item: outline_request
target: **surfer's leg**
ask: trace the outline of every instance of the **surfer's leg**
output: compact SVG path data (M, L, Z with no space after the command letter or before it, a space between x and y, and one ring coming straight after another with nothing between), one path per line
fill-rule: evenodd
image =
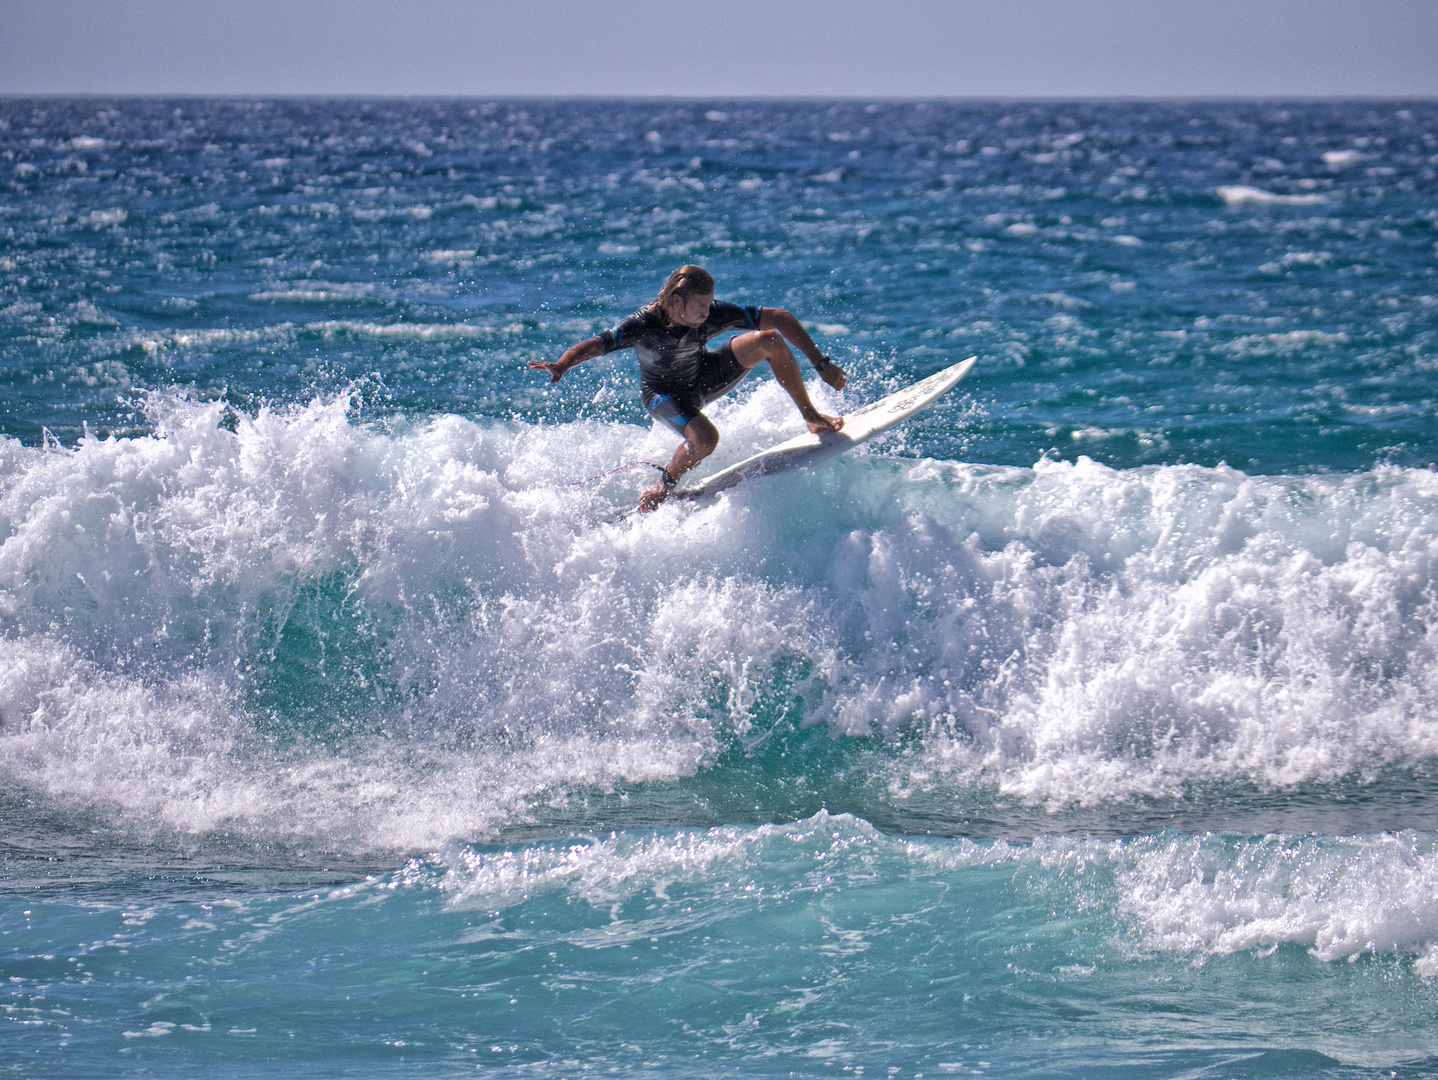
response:
M643 404L653 419L666 425L682 438L685 437L685 428L689 420L700 411L703 403L694 399L691 395L659 394L646 393L643 397Z
M738 363L748 371L766 360L776 380L794 401L811 432L836 431L843 427L843 418L819 413L808 396L798 364L787 342L777 330L758 330L736 336L729 344Z
M641 494L639 502L640 510L647 513L666 499L675 482L686 472L712 453L719 440L719 432L707 417L700 413L688 421L684 428L685 441L675 450L666 471L666 475Z

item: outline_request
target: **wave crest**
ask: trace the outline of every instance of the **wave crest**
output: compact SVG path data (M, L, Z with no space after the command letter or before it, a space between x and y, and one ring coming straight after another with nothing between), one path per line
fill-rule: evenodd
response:
M1265 477L1185 465L1114 471L1085 460L1011 469L861 455L744 486L708 505L675 507L615 526L604 520L632 497L630 475L575 489L568 480L668 449L664 434L618 424L484 425L446 416L386 429L357 423L342 398L239 417L228 431L221 406L160 397L152 406L152 437L83 441L75 451L0 445L0 604L7 674L0 760L9 775L57 793L87 791L201 830L220 820L197 793L265 772L277 753L318 792L305 827L402 846L488 832L539 813L547 792L583 785L681 780L714 767L732 748L757 753L776 729L826 723L836 735L883 737L901 788L953 769L1050 809L1180 793L1191 783L1291 785L1421 766L1438 754L1437 476L1426 470L1385 469L1351 476ZM161 760L184 743L142 718L170 715L189 687L205 688L193 783L176 783ZM761 392L721 406L731 455L772 439L774 400ZM93 695L113 695L116 753L134 755L124 784L81 750ZM260 830L278 828L280 796L235 797L226 812ZM26 765L41 727L72 779Z

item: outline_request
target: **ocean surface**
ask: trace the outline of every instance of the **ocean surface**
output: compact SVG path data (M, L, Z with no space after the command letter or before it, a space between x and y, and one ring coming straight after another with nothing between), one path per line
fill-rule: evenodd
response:
M0 1075L23 1077L912 1077L1343 1078L1438 1075L1438 102L1128 103L84 99L0 99ZM725 299L791 309L852 378L842 394L812 380L821 409L850 410L972 354L977 368L937 407L856 454L615 523L674 441L645 421L632 352L592 360L554 386L527 368L630 314L684 261L706 265ZM707 472L800 431L795 408L763 371L710 411L723 436Z

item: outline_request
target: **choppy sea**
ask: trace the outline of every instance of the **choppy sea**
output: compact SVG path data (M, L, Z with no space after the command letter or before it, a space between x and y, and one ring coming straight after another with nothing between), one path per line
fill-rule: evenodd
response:
M1438 1073L1438 102L980 103L87 99L0 99L0 1073L22 1077L580 1077L1411 1077ZM554 387L527 368L634 311L684 261L713 270L723 298L791 309L853 378L842 394L813 381L821 408L850 410L972 354L979 365L939 406L859 453L612 524L646 484L674 445L640 410L632 352L591 361ZM765 373L714 407L717 469L799 430L797 413Z

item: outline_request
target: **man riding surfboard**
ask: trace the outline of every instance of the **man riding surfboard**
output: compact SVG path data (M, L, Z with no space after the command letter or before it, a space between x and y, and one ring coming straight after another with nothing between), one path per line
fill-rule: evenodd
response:
M640 496L640 509L647 512L661 504L682 475L709 455L718 444L719 432L701 409L733 389L756 365L767 361L776 380L793 399L811 432L838 431L844 420L819 413L809 398L790 343L804 353L827 384L841 390L848 380L845 372L821 352L796 318L784 309L736 305L714 299L715 278L700 266L685 265L672 272L655 300L605 332L574 345L556 361L529 361L530 368L549 372L553 383L583 361L625 348L635 348L640 362L642 402L652 417L667 424L684 438L659 481ZM743 331L714 351L705 347L708 339L732 329Z

